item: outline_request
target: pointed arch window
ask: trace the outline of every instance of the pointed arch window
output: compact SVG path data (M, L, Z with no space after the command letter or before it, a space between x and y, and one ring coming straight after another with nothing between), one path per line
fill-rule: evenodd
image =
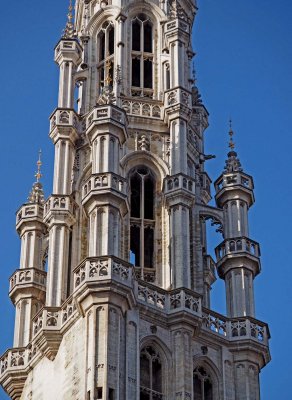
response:
M207 372L203 367L199 366L194 370L193 379L193 400L213 400L213 386L212 381L210 376Z
M155 180L151 170L143 166L139 166L132 170L130 174L130 205L131 209L130 232L130 240L131 262L134 264L142 279L148 280L154 282L155 278L154 263L154 247L155 225L154 207L155 199L154 194Z
M162 400L165 398L163 392L163 367L160 355L153 347L150 346L143 348L140 354L140 400Z
M101 93L105 86L112 87L114 78L114 60L115 38L115 32L113 22L107 20L102 26L101 30L98 36L98 78L100 91Z
M143 14L140 14L132 20L132 45L131 86L132 86L131 93L132 96L140 96L152 98L153 96L153 61L154 57L153 50L153 24L147 16Z

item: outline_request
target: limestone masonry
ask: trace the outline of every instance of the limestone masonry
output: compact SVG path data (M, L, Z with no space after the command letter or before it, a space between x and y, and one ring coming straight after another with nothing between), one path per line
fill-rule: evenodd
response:
M223 172L215 182L216 207L209 206L211 181L205 170L205 161L212 157L204 152L204 132L208 126L208 116L192 74L192 51L191 34L197 8L194 0L76 0L74 18L71 4L66 28L55 49L55 60L60 69L58 107L50 117L50 135L55 147L53 194L45 200L39 171L28 200L17 212L16 228L21 238L20 266L10 279L10 296L16 308L14 344L0 359L0 383L13 400L260 400L259 373L270 360L268 326L255 318L254 280L261 270L259 244L249 237L248 210L254 204L253 179L243 169L235 151L230 127L230 149ZM225 281L227 317L212 311L209 292L216 279L216 272ZM215 249L216 261L207 253L206 220L212 220L223 240Z

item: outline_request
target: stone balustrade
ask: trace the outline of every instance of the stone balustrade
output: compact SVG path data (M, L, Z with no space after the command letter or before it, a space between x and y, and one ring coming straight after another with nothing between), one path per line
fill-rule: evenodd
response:
M160 310L164 310L166 314L170 314L174 312L181 311L188 311L192 313L199 315L201 314L201 297L193 292L187 289L179 289L171 291L166 291L145 283L142 281L138 281L136 288L136 297L140 303L148 305L152 307Z
M167 194L177 190L181 189L185 190L194 194L195 192L195 181L187 176L183 174L178 174L170 176L169 176L165 178L164 187L164 193Z
M179 87L171 89L165 92L165 103L167 108L170 107L180 104L185 107L190 108L192 107L191 93L180 87Z
M156 277L156 270L152 268L143 268L143 272L141 267L136 267L135 265L134 269L135 273L135 277L138 279L142 279L147 282L151 283L155 283Z
M44 291L46 287L46 278L47 274L46 271L44 271L34 268L31 268L27 269L20 269L18 270L11 276L10 281L10 292L16 288L17 287L25 286L26 285L31 284L44 287L43 288Z
M76 131L78 131L79 125L79 119L75 111L76 110L63 108L57 108L53 113L50 118L50 132L52 132L56 126L67 127L71 127L75 128Z
M143 99L144 100L140 99L135 101L129 100L123 100L121 105L124 110L125 110L127 114L135 116L145 117L148 118L161 119L162 117L162 107L159 105L148 102L147 102Z
M26 219L35 218L40 217L38 218L42 218L43 216L43 206L38 204L34 204L30 203L31 204L26 204L22 206L19 210L16 215L16 225L18 226L20 222Z
M128 286L132 286L133 269L132 265L116 257L111 257L105 256L103 257L91 257L86 259L78 266L73 270L74 276L74 289L78 289L80 287L85 283L101 281L106 280L115 280Z
M249 339L254 340L263 344L268 346L269 334L268 328L266 324L250 317L250 318L243 317L241 318L228 318L221 315L210 310L204 309L202 314L203 320L202 328L213 332L222 336L231 341L235 341L245 339Z
M44 214L45 218L47 216L49 212L53 211L64 212L68 212L72 214L74 214L74 209L75 205L70 196L64 195L51 195L45 204L44 210Z
M38 314L34 317L32 327L32 337L34 338L38 335L40 331L44 330L49 331L61 331L64 326L77 315L77 309L74 301L71 295L66 302L61 307L46 307L42 308Z
M120 124L125 125L126 125L126 117L124 112L122 111L117 107L113 105L105 105L103 106L98 106L93 109L89 114L86 120L86 129L88 129L91 124L105 120L109 120L110 119Z
M242 172L234 172L232 173L224 174L219 180L215 181L215 187L216 193L217 193L224 188L227 188L231 186L237 186L239 185L247 189L253 190L254 188L252 177Z
M18 372L17 371L25 370L29 365L32 360L40 353L38 348L34 344L30 344L25 348L16 348L7 350L1 358L0 361L0 377L7 372L12 371Z
M217 246L215 250L216 257L218 262L227 255L237 254L244 253L244 252L258 258L260 257L260 248L259 243L245 237L237 237L239 238L227 239Z
M190 29L190 25L185 22L181 20L177 19L167 23L166 26L166 33L171 32L178 29L189 33Z
M82 191L82 200L92 191L102 191L108 189L114 190L120 193L127 197L127 180L113 173L99 173L97 174L93 174L86 182L83 186Z

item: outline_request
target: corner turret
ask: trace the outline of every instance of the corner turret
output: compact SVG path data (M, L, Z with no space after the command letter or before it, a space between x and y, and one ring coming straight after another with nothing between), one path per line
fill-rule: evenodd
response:
M253 280L260 271L260 251L259 244L249 238L248 219L248 210L254 203L254 186L252 177L244 172L237 154L234 150L233 131L230 122L230 141L229 145L230 149L223 174L215 181L216 198L217 207L223 209L223 219L224 217L223 229L224 241L216 248L217 266L219 277L225 280L226 286L227 311L228 317L255 316Z
M27 345L31 339L32 319L44 304L45 298L46 273L44 263L44 243L46 231L46 226L43 222L44 204L44 195L42 185L40 181L41 175L40 169L42 164L41 161L41 151L37 163L38 169L36 175L36 182L34 183L27 202L18 210L17 215L16 227L21 239L21 248L20 269L15 272L10 279L10 290L9 295L16 308L14 346L17 347L22 347Z

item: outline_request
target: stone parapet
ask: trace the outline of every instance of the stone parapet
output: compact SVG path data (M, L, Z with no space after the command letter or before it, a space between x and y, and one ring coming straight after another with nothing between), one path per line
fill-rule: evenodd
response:
M53 113L50 118L50 136L55 143L60 139L69 139L74 145L74 143L78 137L78 132L80 124L79 117L74 109L64 108L57 108Z
M14 304L19 294L28 295L34 295L38 300L44 301L45 297L46 289L46 279L47 275L46 271L43 271L36 268L29 268L25 269L19 269L11 276L9 281L10 283L9 295Z
M73 272L74 276L74 290L79 289L83 285L89 282L101 281L108 280L115 280L127 286L132 287L133 281L133 270L131 264L128 263L118 258L105 256L106 257L90 257L83 261L80 265L75 268Z
M87 136L91 142L97 135L106 133L110 124L111 128L110 133L115 136L118 137L121 143L124 143L127 137L126 130L128 123L127 117L125 111L118 107L113 105L95 106L88 115L86 119L86 128ZM107 128L104 126L107 125Z
M74 216L77 205L76 204L69 195L54 195L54 194L50 196L45 204L44 211L44 218L45 222L49 223L53 220L54 223L67 223L70 225L74 223Z

